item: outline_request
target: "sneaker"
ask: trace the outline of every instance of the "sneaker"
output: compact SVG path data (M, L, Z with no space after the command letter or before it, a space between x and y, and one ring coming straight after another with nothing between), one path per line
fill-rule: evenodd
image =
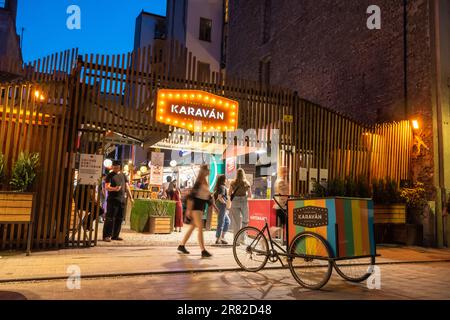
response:
M220 245L221 243L221 242L218 238L215 242L216 245Z
M116 238L112 238L112 240L119 241L123 241L123 238L119 237L114 237Z
M111 237L107 237L103 238L103 241L106 242L111 242L111 240L112 242Z
M220 243L224 245L228 245L228 242L222 239L220 242Z
M212 257L212 253L211 255L208 251L204 250L203 250L201 254L202 258L207 258Z
M181 245L179 245L177 249L177 251L178 251L185 254L189 254L190 252L187 250L186 250L185 246Z

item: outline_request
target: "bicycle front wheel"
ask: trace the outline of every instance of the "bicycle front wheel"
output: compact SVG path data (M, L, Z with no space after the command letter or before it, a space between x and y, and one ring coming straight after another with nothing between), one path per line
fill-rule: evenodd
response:
M319 235L311 232L304 232L297 235L293 240L288 250L289 256L289 267L293 276L300 285L306 288L314 290L320 289L322 287L326 284L331 276L333 264L330 260L331 251L325 239Z
M375 256L369 256L371 257L366 257L350 259L335 260L334 262L335 268L338 274L346 280L352 282L361 282L369 278L372 273L373 269L375 265Z
M256 272L262 269L266 264L269 257L269 248L267 240L263 233L259 229L252 227L245 227L238 231L234 239L233 246L233 255L238 265L244 270L252 272Z

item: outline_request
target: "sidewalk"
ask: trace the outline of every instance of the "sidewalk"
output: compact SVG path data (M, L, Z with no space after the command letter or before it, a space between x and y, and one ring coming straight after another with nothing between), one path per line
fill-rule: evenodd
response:
M37 252L28 257L21 253L0 253L0 282L26 281L37 280L66 279L68 275L67 271L69 266L76 265L81 269L81 276L88 278L115 276L160 274L199 272L226 271L239 270L233 256L231 246L220 247L211 245L208 249L214 256L210 259L201 259L199 246L189 245L190 255L181 255L176 252L176 246L160 247L162 246L146 247L126 246L126 242L119 245L101 246L83 249L67 249L55 251ZM378 253L382 256L376 259L378 264L430 262L450 261L450 249L433 249L414 247L378 247ZM268 263L267 268L280 268L280 263L272 264Z

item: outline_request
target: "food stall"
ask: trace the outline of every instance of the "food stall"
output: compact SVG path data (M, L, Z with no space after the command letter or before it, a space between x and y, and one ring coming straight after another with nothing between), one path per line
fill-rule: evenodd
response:
M274 200L266 199L248 199L249 211L249 226L252 226L261 229L264 227L266 219L269 227L275 227L277 222L276 215L276 209L273 208L275 204Z
M374 220L373 211L373 201L370 199L352 198L336 197L333 198L322 198L307 200L297 200L293 199L288 201L288 237L289 239L289 244L298 233L306 231L312 231L320 235L327 240L334 257L354 257L375 256L376 250L374 238L373 225Z

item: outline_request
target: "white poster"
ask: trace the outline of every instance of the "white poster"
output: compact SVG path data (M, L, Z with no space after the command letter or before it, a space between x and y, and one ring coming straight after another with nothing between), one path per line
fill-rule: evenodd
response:
M102 174L103 159L103 155L89 154L80 154L80 160L78 178L78 184L83 185L97 185Z
M309 171L309 192L311 193L313 189L315 184L318 180L318 169L316 168L310 168Z
M320 169L320 182L327 182L328 180L328 169Z
M153 165L163 167L164 165L164 153L160 152L152 152L151 157L151 165Z
M306 183L307 179L307 175L308 171L307 168L303 168L301 167L299 171L299 180L301 181L305 181Z
M152 185L161 186L163 183L163 177L164 157L164 153L156 152L152 152L151 158L150 175L150 180L149 184Z

